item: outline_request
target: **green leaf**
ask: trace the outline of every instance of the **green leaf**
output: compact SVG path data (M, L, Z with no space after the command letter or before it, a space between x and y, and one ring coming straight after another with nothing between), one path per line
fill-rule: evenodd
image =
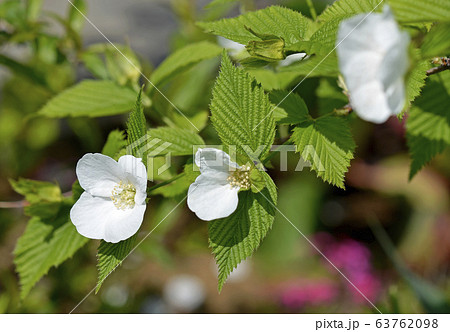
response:
M429 77L429 81L425 86L422 94L416 101L412 107L407 122L407 140L410 151L412 162L410 173L410 179L427 163L437 154L443 151L445 147L450 145L450 114L448 111L448 106L450 102L450 72L446 71Z
M137 156L137 152L139 149L139 145L133 146L133 143L140 141L146 134L146 120L144 115L141 97L142 95L142 87L138 94L135 105L134 110L130 114L128 120L126 124L127 128L127 143L128 141L127 153Z
M331 112L336 109L342 108L344 106L349 102L348 98L337 85L335 79L330 79L322 78L316 91L318 99L318 106L320 115L324 115Z
M289 72L296 73L300 77L323 77L321 76L330 77L337 77L339 73L338 63L336 53L334 52L328 55L313 55L309 58L295 63L286 67L279 68L280 72Z
M85 19L82 14L86 14L87 10L86 1L82 0L72 0L72 4L69 6L68 23L71 28L75 31L79 33L81 33L85 23Z
M27 208L27 214L32 216L27 226L23 235L19 238L14 253L15 257L14 262L20 278L21 290L21 299L25 298L31 289L41 277L45 275L51 267L56 267L69 258L89 240L78 234L74 226L70 221L68 216L73 203L73 199L64 199L61 195L59 187L53 184L29 180L21 179L13 184L15 190L24 195L31 204Z
M363 0L365 1L357 0L338 0L331 5L326 8L317 18L318 21L324 21L322 22L339 19L342 20L342 19L362 13L367 13L371 11L377 7L376 11L380 11L383 5L379 0Z
M240 1L241 0L213 0L204 7L206 9L210 9L216 6L225 5L225 4L229 4Z
M111 132L110 132L108 136L107 140L103 148L101 153L115 159L117 154L123 149L127 146L127 140L125 139L125 135L123 131L119 130L115 130Z
M307 31L311 21L300 13L287 8L276 6L272 6L261 10L248 12L235 18L229 18L211 22L198 22L197 24L206 31L232 40L242 44L247 44L251 41L257 40L255 36L248 28L260 34L272 35L283 38L287 47L303 40Z
M388 2L397 20L402 23L434 22L450 22L450 2L447 0L413 0L415 1L407 0L389 0Z
M294 124L302 122L306 120L309 116L308 110L306 105L302 98L297 94L293 92L283 91L272 91L269 95L270 100L276 107L273 113L274 118L278 123L283 124Z
M209 223L209 243L219 269L218 280L218 289L221 290L228 276L241 261L252 255L271 228L274 220L276 202L277 198L276 187L270 177L267 173L263 173L266 183L266 188L255 194L252 190L239 192L239 204L235 212L230 216L226 218L216 220Z
M57 118L68 117L78 117L82 116L91 117L95 117L115 115L125 113L133 107L136 95L134 91L128 88L120 86L111 81L100 81L86 80L64 91L53 98L42 108L39 110L38 114L49 117Z
M95 293L98 293L103 283L106 279L118 266L122 264L123 260L127 257L134 248L137 237L137 233L129 238L125 240L118 243L112 243L106 242L102 240L99 246L97 255L98 281L96 287Z
M236 146L236 151L241 155L246 156L250 149L255 153L259 152L259 158L263 158L270 149L274 139L275 131L275 122L273 116L274 105L271 104L263 89L246 73L241 69L235 68L224 51L220 72L213 89L213 97L211 103L212 122L221 139L223 144L227 146Z
M197 134L185 129L166 127L160 127L148 130L147 146L148 150L146 151L150 157L162 156L170 153L174 156L193 155L195 146L198 147L204 146L204 140Z
M190 44L176 51L163 61L160 65L152 74L150 78L151 82L156 86L160 85L180 73L192 67L201 61L215 57L220 54L222 49L215 44L205 41L194 43L195 44Z
M297 151L301 154L303 160L310 162L312 170L316 171L317 175L325 181L338 187L344 189L344 177L350 165L350 161L353 157L353 153L355 148L355 144L346 120L341 118L329 115L303 122L293 130L292 138L296 146Z
M425 37L421 47L421 52L424 59L435 57L445 56L450 54L450 23L439 23L434 25L430 31Z
M427 77L426 72L430 67L429 61L425 60L419 60L418 52L416 52L416 56L413 60L414 66L410 71L406 79L406 101L405 110L409 108L411 104L415 99L421 93L422 89L425 84L425 80Z
M266 91L273 90L281 90L286 89L293 84L295 79L299 76L294 72L275 72L265 68L260 68L258 69L246 69L246 71L252 75L256 80Z

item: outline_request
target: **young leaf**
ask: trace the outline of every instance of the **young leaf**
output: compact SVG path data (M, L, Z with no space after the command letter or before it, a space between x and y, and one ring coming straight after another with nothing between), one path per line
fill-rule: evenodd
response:
M241 44L245 44L258 39L250 30L254 31L260 34L272 35L283 38L286 46L287 47L303 40L307 31L311 21L300 13L287 8L276 6L272 6L261 10L246 13L235 18L229 18L211 22L197 22L199 26L208 32L225 37Z
M131 109L135 100L135 92L128 88L120 86L110 81L100 81L86 80L64 91L53 98L42 108L37 113L41 115L54 118L73 117L95 117L115 115L125 113Z
M342 20L342 19L362 13L368 13L377 7L376 11L381 11L383 4L379 4L381 0L340 0L333 2L333 4L327 7L317 18L318 21L323 22L338 19Z
M259 157L262 158L267 154L274 139L275 131L275 122L273 116L274 105L271 104L263 89L246 73L241 69L236 68L231 62L226 53L223 54L220 73L213 88L213 97L211 103L212 122L222 141L227 146L236 146L236 151L245 157L250 149L255 153L259 151Z
M170 79L174 76L190 68L201 61L215 57L221 54L222 49L215 44L205 41L194 43L195 44L190 44L176 51L163 61L160 65L152 74L150 78L151 82L156 86L160 85Z
M170 153L174 156L191 155L196 152L193 148L204 146L204 140L197 134L185 129L166 127L160 127L148 130L148 139L147 143L148 149L148 156L152 157L164 155Z
M410 173L410 179L427 163L437 154L443 151L445 147L450 145L450 114L448 111L448 106L450 102L450 72L446 71L429 77L429 82L425 85L422 95L417 99L410 112L407 122L407 139L412 161Z
M106 279L123 261L130 253L134 247L137 237L137 232L135 235L125 240L118 243L109 243L102 240L99 246L97 255L97 259L98 277L98 281L96 287L95 293L98 293L103 283Z
M293 133L292 138L297 147L297 150L301 155L304 160L311 163L311 169L315 171L320 178L340 188L344 189L344 176L350 165L350 161L353 157L353 153L355 148L355 144L349 128L345 119L327 115L322 117L303 122L295 128Z
M252 255L271 228L273 223L277 198L276 187L267 172L262 174L265 179L265 188L261 191L255 194L252 190L239 192L239 204L235 212L230 216L226 218L216 220L209 223L209 243L215 258L219 270L218 279L218 288L220 292L228 276L240 262Z

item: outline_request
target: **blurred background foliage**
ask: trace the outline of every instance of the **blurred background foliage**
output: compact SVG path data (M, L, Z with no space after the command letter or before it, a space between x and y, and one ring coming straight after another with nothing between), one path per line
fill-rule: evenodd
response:
M95 268L97 241L91 241L70 259L43 278L24 300L20 300L18 279L13 262L13 251L28 219L23 213L21 196L13 192L8 180L22 177L59 183L63 193L70 192L75 176L76 161L85 153L100 151L110 130L123 128L127 115L92 118L84 117L57 119L37 115L37 111L54 95L85 78L110 79L137 92L143 81L139 74L68 2L52 0L5 0L0 3L0 173L0 313L62 313L71 311L95 285L97 272ZM288 153L288 171L280 172L279 159L274 158L270 174L279 188L279 208L382 312L399 313L449 312L450 284L449 274L450 248L449 167L450 157L447 150L408 183L409 161L404 135L404 123L392 118L382 126L366 123L354 117L352 121L352 131L358 146L343 190L325 184L306 168L301 172L294 172L299 155ZM87 313L154 313L177 312L236 313L316 313L375 312L369 303L281 216L277 216L272 230L256 254L241 264L218 295L216 285L216 268L207 244L207 227L183 205L173 212L105 282L99 294L89 296L75 311ZM310 15L307 1L221 1L222 5L205 8L208 1L181 0L163 1L153 0L104 1L74 1L88 16L147 77L169 53L194 42L208 40L215 43L216 37L205 34L195 25L196 21L228 17L277 3ZM207 144L218 144L218 139L208 120L208 107L212 85L217 74L219 59L215 58L201 62L171 81L157 87L196 124ZM342 98L321 99L329 86L337 88L337 83L329 79L310 78L295 91L301 95L312 113L321 114L324 110L342 106ZM175 124L180 127L189 125L163 97L147 85L146 115L151 127ZM152 198L141 232L145 236L179 201L158 196ZM330 1L313 1L319 14ZM282 143L284 132L281 126L277 139ZM171 174L163 174L159 180L170 178Z

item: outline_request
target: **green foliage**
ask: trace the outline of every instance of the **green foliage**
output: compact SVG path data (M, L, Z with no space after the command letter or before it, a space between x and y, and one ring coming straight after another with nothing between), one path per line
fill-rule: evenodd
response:
M439 23L434 25L430 31L425 37L423 42L421 48L422 57L426 59L428 58L446 56L450 54L450 23Z
M376 11L380 11L383 5L380 0L363 0L365 1L357 0L337 0L331 5L326 8L317 18L318 21L324 21L322 22L333 20L341 20L354 15L361 13L367 13L371 11L376 7Z
M190 44L176 51L166 59L160 65L152 74L149 80L156 86L163 84L176 75L192 67L201 61L209 59L220 55L222 49L215 44L206 41Z
M319 115L324 115L333 111L333 110L341 108L346 105L349 101L347 96L343 93L341 88L339 88L335 82L337 80L322 78L316 91L318 97L318 101Z
M53 98L43 107L39 110L38 114L45 116L54 118L75 117L97 117L115 115L125 113L131 109L135 100L135 92L127 87L122 87L111 81L102 81L86 80L62 92Z
M387 0L392 9L397 20L402 23L438 22L450 22L450 2L447 0L413 0L415 1L407 0Z
M48 272L51 267L56 267L69 258L89 240L78 234L74 226L69 219L69 212L74 200L62 197L59 187L53 184L29 180L21 179L16 182L12 182L13 188L19 193L25 196L30 203L26 211L31 218L23 234L18 241L14 253L14 262L20 278L21 290L21 299L25 298L33 286Z
M86 15L87 9L86 1L82 0L72 0L73 6L71 4L69 8L68 23L73 30L79 33L81 32L83 27L85 23L85 19L82 14Z
M283 38L287 47L303 40L308 29L311 21L300 13L287 8L276 6L272 6L260 10L246 13L235 18L224 19L212 22L198 22L197 24L206 31L232 40L242 44L246 44L257 39L254 34L249 31L249 29L260 34L272 35Z
M296 124L305 121L309 116L308 110L306 105L302 98L297 94L293 92L291 93L284 91L272 91L269 95L269 99L276 107L273 112L273 116L277 123L284 124Z
M309 58L298 62L289 66L281 68L279 72L289 72L296 73L300 77L336 77L339 73L337 57L335 51L329 55L313 55Z
M141 97L142 95L142 87L138 94L136 102L134 109L130 114L128 120L126 124L127 128L127 140L128 144L127 153L137 156L137 152L139 149L139 145L134 146L133 143L137 142L145 137L146 131L146 120L144 115Z
M135 245L137 237L137 232L135 235L125 240L118 243L109 243L102 240L99 246L97 256L98 281L96 287L95 293L98 293L103 283L106 279L123 261L131 252Z
M223 55L220 73L213 88L213 97L211 103L212 122L222 141L227 146L236 145L236 151L244 156L247 154L244 146L247 146L254 152L260 151L259 158L263 158L267 154L274 139L275 131L275 122L273 116L274 105L271 104L263 89L246 73L241 69L236 68L231 62L225 52ZM262 146L262 150L258 149Z
M410 179L427 163L437 154L443 151L445 147L450 145L450 114L448 111L448 106L450 102L450 72L446 71L439 74L430 76L429 81L424 88L422 94L416 101L411 109L407 122L407 138L412 160L410 175Z
M160 127L148 130L148 138L147 140L148 148L147 152L149 157L154 157L164 155L170 153L174 156L193 155L193 149L204 146L204 140L197 134L185 129L166 127Z
M244 191L239 193L239 204L235 212L230 216L226 218L216 220L209 223L209 243L215 258L219 270L218 279L218 288L220 292L226 280L229 275L239 263L249 257L257 249L269 230L271 229L273 223L277 198L276 187L268 174L263 173L267 187L258 193L251 191Z
M427 76L426 73L430 66L429 61L425 60L418 60L418 53L416 53L416 58L413 58L414 66L408 74L406 81L406 108L409 108L411 104L414 100L420 93L422 89L425 84L425 80Z
M353 157L353 153L355 148L355 144L346 120L341 118L330 115L327 115L319 118L306 121L298 125L293 131L292 138L296 146L297 151L301 154L303 160L310 162L312 170L316 171L317 175L325 181L338 187L344 189L344 177L350 165L350 161Z
M125 133L122 131L118 130L114 130L109 133L109 134L106 142L103 148L101 153L117 160L116 156L119 152L127 146L127 141L125 138Z

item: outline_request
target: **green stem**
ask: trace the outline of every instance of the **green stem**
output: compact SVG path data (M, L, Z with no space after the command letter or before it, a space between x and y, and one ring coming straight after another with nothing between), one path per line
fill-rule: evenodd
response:
M306 0L307 3L310 11L311 16L313 20L316 20L317 16L317 14L314 6L312 0Z
M265 164L273 158L277 153L281 151L280 145L278 148L274 150L264 159L262 163L263 165ZM291 143L292 141L292 139L290 138L284 142L281 146L283 146Z
M169 184L182 177L185 176L185 173L181 173L177 175L170 179L157 184L147 189L147 194L148 194L153 191L159 188Z

